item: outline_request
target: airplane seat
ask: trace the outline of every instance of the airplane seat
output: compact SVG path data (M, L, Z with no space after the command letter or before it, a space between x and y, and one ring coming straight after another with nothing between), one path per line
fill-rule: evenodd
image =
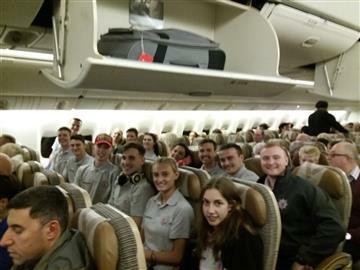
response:
M83 234L87 244L88 248L97 268L98 269L117 270L118 254L118 246L117 239L114 228L112 226L109 222L109 220L99 214L91 208L82 208L77 211L72 219L72 227L76 228Z
M34 175L36 172L40 172L45 171L43 167L39 162L35 161L30 161L26 162L23 162L18 168L16 174L18 179L21 184L22 188L28 188L34 186ZM44 184L44 182L37 177L36 180L41 182L36 182L37 186L39 183Z
M33 175L33 177L32 182L27 182L25 188L38 186L45 185L50 185L50 184L47 177L46 176L43 172L35 172Z
M31 160L40 162L40 158L38 153L35 150L23 145L21 145L21 147L23 151L24 161L27 161Z
M295 167L300 166L299 153L299 151L298 150L293 153L291 161L293 166ZM329 165L327 158L325 153L320 153L319 162L318 164L323 165Z
M339 214L343 225L346 229L348 226L350 215L352 200L352 195L349 182L344 172L337 168L333 167L305 162L301 166L294 168L293 173L311 182L319 187L329 195ZM339 244L337 252L327 258L317 266L315 270L345 269L351 269L352 265L351 256L341 251L343 246L343 242Z
M170 156L169 155L169 149L165 142L161 140L158 140L157 144L158 146L159 152L159 156L164 157Z
M180 174L176 184L179 190L192 207L194 211L195 216L196 214L197 208L200 201L200 197L202 189L201 182L197 175L191 171L187 170L183 168L179 168L179 170Z
M159 141L161 141L165 143L167 145L168 149L170 149L177 143L178 137L175 133L168 132L166 133L161 134Z
M21 154L17 154L19 155L16 155L12 157L10 157L11 162L12 166L12 173L15 174L17 173L19 167L24 161L23 156Z
M105 254L111 252L112 260L108 259L109 267L105 267L103 263L97 261L98 269L104 269L109 270L113 269L120 270L126 269L133 270L146 270L146 262L144 253L144 249L138 228L133 219L110 205L101 203L97 203L89 208L95 211L99 215L104 217L111 226L115 234L115 237L111 236L112 237L100 236L98 246L94 240L94 245L98 248L98 252L106 253L102 256L97 256L94 248L95 259L106 260L111 254ZM108 234L113 234L108 225L106 230ZM107 244L112 246L107 248L99 246ZM111 237L111 240L103 241L107 239ZM100 243L102 242L110 242L108 243ZM116 257L116 265L114 262ZM89 226L91 230L92 226ZM115 264L117 268L114 268Z
M3 175L7 175L7 176L11 175L13 170L13 166L11 162L11 160L9 156L3 153L0 153L0 174Z
M188 166L183 166L182 168L192 172L196 174L200 181L201 187L203 187L209 182L211 177L207 171L192 167Z
M93 143L90 141L85 141L85 149L86 153L90 155L91 156L93 156L93 149L94 143Z
M59 185L63 183L65 183L65 181L64 177L60 174L54 171L48 170L44 170L42 173L46 176L50 185Z
M209 138L215 141L218 146L220 146L224 144L225 144L226 140L225 141L225 136L221 133L211 133L209 136Z
M79 209L86 208L90 208L88 207L92 206L92 201L90 196L88 192L84 189L80 187L73 183L62 183L56 186L66 191L66 193L70 196L74 211L75 212Z
M189 148L191 153L192 160L191 167L198 168L200 168L202 164L199 158L198 152L198 148L195 150L193 150Z
M254 145L252 145L248 143L239 143L239 145L241 148L244 158L245 159L247 159L253 157L253 147L255 146L255 142Z
M145 163L143 165L142 170L145 176L148 181L154 188L156 191L153 179L152 171L152 167L153 161L145 160Z
M254 172L255 173L260 177L264 176L265 174L262 169L261 164L260 158L256 157L251 157L253 158L244 159L244 163L246 168Z
M0 147L0 153L3 153L7 155L11 158L17 155L22 155L24 159L24 154L23 150L20 145L13 143L7 143L1 146Z
M114 165L119 166L117 167L121 168L120 164L121 165L122 154L118 153L116 154L112 157L112 160L114 161L112 161Z
M274 270L276 266L277 258L281 235L281 220L277 201L269 188L264 185L253 182L239 179L234 183L238 189L242 204L241 206L251 217L263 243L263 270Z

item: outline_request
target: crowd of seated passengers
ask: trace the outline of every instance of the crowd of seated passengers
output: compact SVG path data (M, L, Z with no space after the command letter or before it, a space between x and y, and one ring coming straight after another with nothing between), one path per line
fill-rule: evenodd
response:
M94 154L94 158L93 163L95 174L90 173L88 179L92 179L96 174L97 180L92 181L95 183L97 182L97 185L90 184L91 188L87 187L81 184L77 181L78 184L88 190L92 197L94 204L98 201L108 202L110 194L112 193L112 183L118 183L119 181L118 177L115 177L120 175L120 172L118 168L114 168L115 172L114 172L112 177L107 176L102 173L98 173L95 167L101 168L100 172L105 167L104 164L109 164L109 159L112 152L112 140L110 136L106 134L101 134L95 139ZM337 144L339 140L345 140L342 136L338 134L320 134L316 137L305 136L301 136L303 133L298 133L295 138L295 139L289 142L289 138L294 138L294 136L286 136L286 132L284 132L284 139L280 141L283 146L287 147L288 150L291 150L292 146L298 151L293 151L293 154L296 153L300 156L299 163L301 163L304 158L303 157L304 153L308 153L306 149L310 146L313 150L314 158L310 157L311 158L307 157L308 161L312 162L317 162L318 153L317 148L322 154L327 153L328 149L333 149ZM78 147L71 143L72 140L69 133L66 129L59 130L58 133L65 133L70 136L64 136L60 134L59 142L60 146L63 141L63 138L65 137L70 139L70 147L75 158L76 156L76 150ZM136 141L137 133L138 131L134 132L135 129L130 129L128 141L131 141L133 137L133 141ZM349 159L356 160L357 152L354 156L354 151L349 154L342 154L342 157ZM356 176L359 177L358 170L354 167L355 172L351 171L344 172L348 175L354 174L353 178L357 179ZM268 142L279 142L280 139L277 139L275 135L271 138L266 140L268 144ZM148 255L148 260L152 261L156 256L156 252L155 255L150 253L150 259ZM123 172L126 166L131 167L131 165L125 165L123 162L121 165ZM263 149L262 147L259 151L260 154L265 147L266 149L266 144L263 144ZM99 183L101 183L102 189L98 190ZM96 199L96 195L100 195L100 199ZM131 136L131 133L136 133L136 136L135 136ZM329 159L334 158L334 154L332 154ZM128 180L131 179L132 174L130 173ZM351 241L356 243L356 237ZM223 165L225 173L227 167ZM340 165L336 165L340 168L344 170ZM354 146L351 141L348 143ZM348 248L349 252L350 252L352 248ZM297 132L293 130L286 130L295 132ZM258 143L264 143L262 140ZM298 263L303 263L303 261L299 261ZM309 265L314 264L312 261ZM352 250L358 250L357 248L353 249ZM215 259L217 254L214 254ZM199 151L199 158L201 155ZM217 147L216 142L214 145ZM216 134L220 134L218 131ZM203 158L199 160L205 160ZM276 134L274 131L273 134ZM75 141L75 138L72 139ZM356 255L355 253L354 259ZM221 145L220 150L221 152Z

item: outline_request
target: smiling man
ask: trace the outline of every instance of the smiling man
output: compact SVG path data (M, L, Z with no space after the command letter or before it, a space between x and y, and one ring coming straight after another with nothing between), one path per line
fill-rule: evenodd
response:
M345 228L343 228L338 214L329 197L319 188L312 184L308 181L292 174L288 165L290 159L287 150L275 143L267 143L260 153L261 165L262 169L266 175L257 181L271 188L278 203L281 217L282 227L282 231L277 266L276 270L312 270L324 259L335 251L339 243L345 239Z
M255 173L251 171L246 168L243 161L244 157L242 150L240 146L234 143L229 143L221 146L218 152L219 159L221 167L226 173L228 177L229 176L235 178L252 181L256 181L259 177Z
M100 202L107 203L110 196L112 183L114 182L119 174L119 169L109 161L110 156L112 152L112 139L110 135L103 133L97 136L95 140L95 144L94 151L95 157L94 161L89 164L84 165L79 167L76 173L75 178L75 184L76 184L88 191L92 200L93 204Z
M41 186L28 189L15 196L10 202L8 206L8 228L0 242L0 245L7 248L14 264L12 270L38 270L53 269L70 270L74 269L83 270L87 270L94 269L85 241L79 232L67 228L69 216L68 215L68 206L65 198L59 189L53 186Z
M125 144L121 162L121 167L122 171L117 179L113 184L112 191L110 198L109 203L133 218L139 228L141 224L146 204L149 198L154 195L155 192L153 188L146 178L142 170L145 160L144 156L145 154L145 148L141 144L133 142Z

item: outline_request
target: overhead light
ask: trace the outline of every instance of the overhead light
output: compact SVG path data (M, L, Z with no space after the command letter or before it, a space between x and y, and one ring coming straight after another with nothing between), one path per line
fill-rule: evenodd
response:
M49 53L32 52L28 51L24 51L5 49L0 49L0 57L7 57L25 59L35 60L44 61L53 61L53 54Z

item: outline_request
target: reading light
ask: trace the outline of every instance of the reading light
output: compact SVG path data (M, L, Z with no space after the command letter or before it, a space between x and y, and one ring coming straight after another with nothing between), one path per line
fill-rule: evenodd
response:
M0 57L8 57L24 59L36 60L45 61L53 61L53 54L49 53L32 52L28 51L24 51L5 49L0 49Z

